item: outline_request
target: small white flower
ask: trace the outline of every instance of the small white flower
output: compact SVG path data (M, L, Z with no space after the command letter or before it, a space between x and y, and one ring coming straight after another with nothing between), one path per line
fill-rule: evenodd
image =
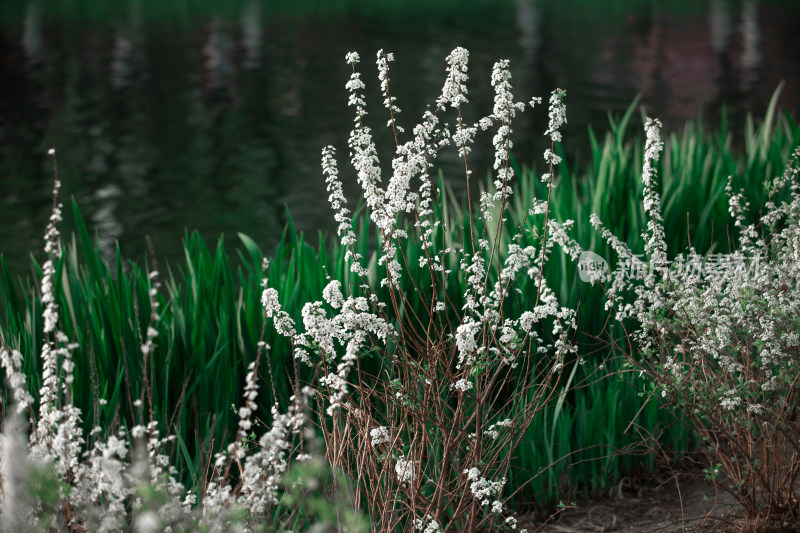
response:
M377 446L381 444L386 443L390 441L390 435L387 426L380 426L370 431L371 442L373 446Z
M473 388L473 384L471 381L462 378L455 382L451 387L460 391L465 392Z
M737 394L736 390L732 389L725 392L723 398L720 403L721 407L725 409L730 411L736 408L741 405L741 398Z
M410 459L406 459L404 455L401 455L396 461L395 470L398 481L403 485L407 485L414 482L415 478L415 462Z
M747 406L747 412L759 415L763 413L763 405L759 404L751 404Z

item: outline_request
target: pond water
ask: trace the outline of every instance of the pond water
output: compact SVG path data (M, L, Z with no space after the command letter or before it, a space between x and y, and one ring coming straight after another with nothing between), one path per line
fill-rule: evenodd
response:
M380 130L379 145L388 154L393 146L380 105L374 58L380 48L393 52L392 91L402 109L401 122L410 128L442 90L446 55L457 45L470 49L470 102L466 118L477 118L491 111L490 69L497 59L509 58L517 98L546 97L556 86L567 90L568 125L564 145L570 157L587 152L587 127L604 130L608 111L623 112L638 94L649 115L659 116L668 128L678 127L701 112L711 126L725 107L731 124L740 125L746 113L762 114L777 85L785 79L781 103L796 116L800 102L800 2L591 0L444 0L440 2L372 0L298 1L288 7L266 0L150 0L5 2L0 9L0 250L15 271L27 268L27 256L40 251L51 198L52 166L45 153L55 144L66 205L72 194L108 257L118 239L126 257L141 257L149 234L159 256L179 258L184 230L199 229L212 243L222 233L230 243L241 230L268 250L278 240L289 211L298 229L314 233L334 227L319 163L321 147L333 143L343 158L352 117L344 87L350 73L343 56L351 49L361 54L372 126ZM515 158L525 165L539 165L547 109L524 113L515 126ZM478 140L472 166L481 177L490 164L491 137ZM457 189L464 187L455 156L444 156L440 168ZM350 199L356 196L353 173L342 171Z

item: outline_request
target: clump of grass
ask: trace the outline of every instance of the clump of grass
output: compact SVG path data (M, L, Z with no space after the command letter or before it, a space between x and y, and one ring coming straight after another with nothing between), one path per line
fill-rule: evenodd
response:
M231 261L222 242L212 251L196 233L185 237L186 263L162 268L162 287L151 301L149 269L125 262L119 249L114 263L108 266L100 257L74 204L77 234L60 245L61 257L52 259L53 302L58 305L60 328L73 343L71 401L80 411L82 433L91 441L92 428L133 428L143 419L134 403L150 390L152 416L161 434L176 436L163 450L177 470L173 477L197 493L203 492L213 455L235 436L240 422L235 406L246 384L245 376L262 339L273 348L261 356L263 375L268 360L277 379L262 391L253 420L256 434L270 424L275 398L284 412L293 391L291 353L287 342L270 329L262 336L261 281L265 276L279 293L281 305L293 320L301 322L303 303L318 299L331 277L349 288L362 280L347 268L346 253L359 253L380 298L387 298L388 288L378 286L385 275L370 239L376 225L365 210L352 217L356 241L349 248L320 239L320 248L311 247L289 224L265 275L260 268L264 254L244 234L238 261ZM598 491L633 469L653 464L653 458L620 454L637 439L624 432L633 417L644 432L663 435L678 454L688 448L687 435L657 403L638 396L636 387L616 379L594 381L544 406L511 456L506 489L518 499L547 504L581 489ZM727 231L712 224L726 208L724 190L729 173L738 177L749 198L759 199L758 178L782 167L800 138L795 122L777 113L775 96L760 128L749 121L741 156L725 127L711 137L694 124L667 139L665 157L654 163L664 184L665 239L671 251L691 242L699 250L727 250ZM552 220L574 219L578 243L608 257L604 244L585 222L590 210L599 210L607 224L635 250L643 244L639 232L629 230L628 220L644 220L642 206L631 198L641 192L641 183L634 179L642 165L642 149L627 132L634 105L601 141L592 136L593 164L581 174L570 169L565 159L557 166L558 186L550 204ZM0 257L0 333L5 344L6 367L18 363L29 394L43 387L41 351L44 345L42 288L28 280L15 280ZM579 302L578 349L590 365L567 367L561 378L582 383L607 354L594 358L591 336L603 335L605 320L601 290L580 282L570 261L557 255L545 264L544 279L563 302ZM480 220L470 229L464 204L454 198L441 183L433 217L443 222L434 228L431 240L451 248L465 237L490 225ZM406 238L397 244L409 274L399 279L408 321L429 317L429 305L416 282L426 272L418 241ZM520 180L508 203L509 228L533 226L528 198L546 198L548 187L532 171L516 167ZM465 304L466 280L452 267L443 294L455 309ZM150 374L142 366L142 347L157 303L156 346L148 355ZM520 277L514 285L526 294L536 294L538 280ZM539 245L541 236L523 232L519 246ZM31 483L37 487L48 486L51 473L40 473ZM3 421L9 420L10 388L4 388ZM500 233L500 249L508 250L514 231ZM377 357L361 361L367 369L377 375ZM33 262L35 278L41 281L45 267ZM612 361L599 374L620 369ZM299 379L311 379L299 366Z
M93 427L84 440L82 413L73 400L75 342L70 342L56 297L56 263L63 259L57 225L61 215L56 171L53 212L47 231L40 295L43 304L42 383L37 397L38 411L28 412L33 429L27 449L19 446L14 424L5 424L3 451L19 453L21 464L42 465L56 483L50 498L16 498L8 483L2 513L8 525L27 513L32 526L68 530L114 530L128 524L139 530L174 528L246 529L276 521L281 486L304 423L303 406L315 392L324 414L319 414L329 462L358 481L354 510L367 508L379 530L392 531L398 527L434 530L475 529L486 524L515 529L517 521L504 505L502 492L510 455L524 430L554 393L553 384L574 348L569 339L575 312L559 306L541 276L549 246L504 247L500 237L514 170L509 167L511 121L525 106L513 101L507 60L496 63L492 79L496 92L494 111L472 128L459 123L457 133L440 127L435 113L427 112L412 141L398 146L394 176L385 190L380 188L375 148L362 118L366 113L359 91L363 86L355 70L348 86L358 119L350 140L370 216L378 230L383 276L373 280L360 255L330 148L324 152L323 164L337 217L345 264L361 283L344 288L339 280L330 280L321 293L334 316L329 319L321 301L303 306L304 332L296 334L293 320L281 309L277 292L264 277L261 302L278 332L292 339L296 358L319 371L316 390L298 386L285 415L274 403L271 427L252 449L253 416L257 409L259 361L271 347L262 339L245 378L244 405L237 410L238 428L230 445L215 455L196 494L185 494L165 449L175 436L162 437L154 409L152 357L159 337L159 273L154 269L146 273L145 294L134 302L137 366L123 357L121 377L132 427L116 423ZM498 194L481 196L480 218L474 221L471 212L457 249L438 244L435 211L443 208L432 192L429 170L436 153L452 140L466 163L474 132L494 126ZM407 259L398 255L397 242L416 236L426 277L411 280L427 309L427 316L415 316L405 302L400 279L409 273ZM466 49L455 49L448 59L450 67L437 112L466 103ZM21 354L3 343L2 360L20 411L32 402L21 368ZM517 277L534 278L539 273L535 305L517 317L504 316ZM394 132L403 132L393 119L398 110L388 88L389 54L378 54L379 73ZM553 92L548 133L556 143L564 117L563 93ZM450 276L465 278L464 306L456 307L446 294ZM14 485L26 486L32 468L24 467ZM414 214L414 232L405 231L404 213ZM138 365L140 389L132 390L131 374ZM362 367L361 360L378 354L376 365ZM410 191L410 179L421 178L418 194ZM6 454L1 463L8 469L17 458ZM139 446L140 458L134 461L131 445ZM355 67L359 56L350 53L347 60ZM551 170L559 158L548 151ZM489 224L499 207L500 224ZM106 402L104 395L95 395L98 405ZM97 378L95 390L108 384Z
M667 457L676 460L698 447L694 436L667 410L641 391L643 385L627 372L623 350L614 350L615 331L605 307L606 299L601 287L581 281L576 265L565 256L555 255L545 266L545 275L561 301L576 303L578 311L577 338L580 354L592 363L576 369L576 380L581 381L606 359L602 373L618 376L574 390L557 411L552 407L531 427L515 459L512 486L524 485L519 495L526 501L551 502L577 491L594 491L607 489L632 472L647 473L659 464L654 455L640 446L644 441L667 449ZM765 197L761 180L785 167L794 147L800 144L800 129L793 118L778 111L779 86L769 104L767 114L758 126L749 118L742 136L735 136L727 130L726 121L713 135L705 132L698 121L665 138L665 156L652 163L661 177L666 241L671 254L691 244L701 253L727 251L732 226L727 223L726 187L730 176L754 203ZM643 154L641 139L630 131L637 107L636 100L620 119L610 118L610 130L600 139L591 132L592 164L578 172L564 160L559 167L560 182L551 207L555 221L575 220L571 234L582 247L604 257L612 270L621 266L611 249L589 223L589 215L596 212L611 231L635 251L644 247L640 229L646 221L641 201ZM529 215L528 197L545 198L548 190L532 169L523 169L518 192L508 213L514 225L524 224ZM522 279L518 286L524 291L534 291ZM536 242L532 235L523 235L523 244ZM542 468L557 460L551 468Z
M4 414L0 445L0 528L5 531L118 531L126 528L141 531L276 531L331 527L338 520L353 531L366 531L366 526L347 499L346 480L330 479L333 488L322 497L314 494L328 470L308 453L301 454L305 411L311 390L298 390L285 414L273 402L271 427L258 440L251 432L259 389L257 365L269 348L262 339L245 378L244 404L237 412L238 431L205 472L196 490L187 492L178 479L167 448L177 435L162 436L154 406L153 384L157 372L150 364L158 342L160 275L154 268L145 275L145 294L139 305L146 304L145 319L132 326L139 341L135 366L125 360L117 387L126 398L130 425L120 421L118 410L110 423L94 425L89 433L83 431L83 414L72 398L76 385L73 353L78 347L64 330L64 312L56 298L57 274L56 263L62 261L62 248L58 228L62 206L58 201L59 181L53 152L55 180L52 212L45 236L46 259L40 284L42 311L41 385L35 399L29 393L21 351L8 346L4 336L0 338L0 359L10 387L14 412ZM141 377L138 390L131 390L131 372L137 368ZM300 471L313 476L316 486L294 479ZM106 396L95 396L95 412L107 404ZM22 415L27 413L31 429L27 444ZM94 374L94 390L109 387ZM308 451L313 451L314 433L306 436Z
M467 51L458 47L448 57L447 77L435 109L426 111L409 136L404 136L389 81L391 54L377 53L379 78L396 146L392 175L383 188L379 156L366 123L358 54L347 54L354 71L347 85L356 121L349 140L354 165L376 235L378 276L365 266L342 190L333 148L324 148L322 161L345 259L353 276L349 285L334 277L322 291L322 300L306 303L302 310L303 332L280 306L276 289L266 287L261 299L277 331L291 339L296 360L312 368L327 458L359 483L355 506L368 510L375 530L463 531L489 527L516 530L516 519L502 496L512 455L529 425L554 397L559 376L576 349L571 341L575 312L560 305L541 274L551 247L546 240L524 247L517 244L531 227L515 228L508 243L503 240L514 175L510 161L512 119L527 106L513 100L507 61L496 62L492 75L495 97L493 112L474 124L463 124L461 112L467 101ZM431 170L439 153L450 144L464 162L466 179L470 180L469 155L476 133L494 128L494 195L486 191L473 201L468 192L461 228L442 227L451 221L436 215L444 211L443 192L434 190ZM563 91L555 91L550 99L550 120L547 132L554 144L560 141L560 128L566 120ZM524 278L536 281L536 291L523 296L516 283ZM560 158L550 149L545 155L552 174ZM440 122L450 107L457 116L451 124ZM536 210L547 218L550 206L542 200ZM452 284L463 291L456 300L449 297Z
M726 188L729 209L735 228L729 253L703 255L691 246L684 255L669 259L655 163L663 152L659 121L648 119L645 125L647 140L643 173L643 204L647 219L643 259L608 230L597 215L592 215L591 223L630 267L610 274L598 272L595 280L605 284L609 306L615 309L617 321L622 322L629 352L628 362L648 378L665 404L674 407L702 439L712 460L706 477L735 497L750 518L764 525L774 521L795 524L800 520L800 490L797 483L800 472L800 436L797 425L800 340L799 260L800 240L800 148L796 149L782 176L766 180L767 201L757 224L748 222L745 215L750 205L742 192L735 192L730 179ZM572 251L577 243L560 233L564 245ZM631 320L634 327L631 332L623 325Z

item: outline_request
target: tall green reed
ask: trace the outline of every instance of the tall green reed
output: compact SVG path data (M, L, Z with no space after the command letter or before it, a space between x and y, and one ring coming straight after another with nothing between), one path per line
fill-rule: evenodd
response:
M211 453L234 434L237 418L232 405L238 404L246 370L260 338L263 315L258 299L263 255L256 242L240 234L241 246L233 256L222 240L212 250L197 233L185 237L185 263L166 265L165 292L160 298L159 346L152 356L154 408L162 430L179 436L172 456L188 485L199 485ZM69 332L81 346L75 354L75 402L86 416L84 434L95 425L132 424L130 398L138 398L142 387L139 351L149 314L147 268L125 261L119 248L113 264L104 263L74 203L76 230L56 268L57 295ZM644 406L634 386L617 379L598 382L567 396L561 404L548 407L533 424L513 462L511 490L525 485L519 497L546 501L563 495L563 487L602 489L632 469L646 468L653 459L619 455L638 438L624 432L633 416L643 429L656 434L665 427L678 451L687 449L686 438L652 402ZM660 170L664 186L664 215L670 249L679 249L690 241L699 251L727 248L727 228L714 225L726 212L724 185L730 173L757 203L760 179L784 167L792 146L800 143L800 129L791 118L778 112L775 96L761 124L749 119L743 140L733 136L725 123L711 135L694 122L669 137ZM559 167L560 183L551 208L555 220L575 219L575 238L587 248L611 258L585 222L593 211L634 248L641 245L638 229L643 218L639 201L640 140L627 129L635 111L635 103L620 119L610 118L610 130L600 139L591 131L592 163L577 173L565 159ZM329 277L348 283L352 275L344 265L344 249L322 237L314 247L290 223L275 251L268 272L271 286L279 288L283 307L298 321L302 303L321 293ZM34 280L14 277L0 258L0 330L6 342L24 353L40 353L42 303ZM571 262L553 257L544 274L563 302L579 302L579 342L586 357L591 359L592 337L601 335L606 318L599 293L579 280ZM523 200L546 192L532 169L523 169L511 214L513 224L524 224L528 207ZM269 333L271 366L276 374L286 376L292 365L286 343ZM461 203L449 195L439 215L465 230ZM41 369L36 358L26 358L23 364L31 392L41 387ZM369 259L371 276L380 276L366 238L358 238L359 253ZM356 217L356 231L363 237L370 232L370 220L363 212ZM427 313L410 286L404 288L411 308ZM275 379L275 393L282 399L290 395L286 379ZM454 302L464 291L453 277L448 283ZM544 466L567 455L556 467L537 477ZM408 247L409 264L416 264L417 247ZM256 416L268 423L271 414L264 408ZM271 405L272 391L264 387L265 406ZM452 240L453 236L437 230L436 239ZM33 277L41 277L41 267L33 261Z
M570 393L560 413L551 412L531 428L527 437L531 446L519 448L519 482L525 482L536 467L542 468L542 456L554 460L569 455L523 490L526 499L541 498L552 502L563 486L593 489L606 489L630 471L646 472L655 466L652 456L643 456L642 435L648 436L647 445L654 445L652 436L661 436L660 445L672 450L676 458L694 446L686 429L641 390L644 385L631 376L624 379L616 377ZM725 188L731 175L735 189L742 188L755 206L764 200L763 178L783 171L794 147L800 144L800 128L793 118L777 109L781 86L777 87L764 118L759 123L749 116L742 136L730 132L724 116L719 129L708 133L698 118L667 138L664 154L656 169L661 178L666 240L671 251L682 250L691 243L700 253L728 251L728 238L737 232L729 226ZM644 248L639 228L646 227L641 200L642 139L638 131L633 135L629 129L639 103L635 101L619 119L609 115L610 128L601 139L590 129L591 163L583 168L569 165L566 156L560 168L561 181L550 210L555 221L576 220L571 235L585 248L605 257L613 271L617 258L589 224L589 215L596 212L611 231L636 251ZM576 266L565 256L554 256L544 273L561 300L578 305L578 342L586 359L595 364L612 354L604 369L610 374L626 370L609 343L618 332L609 327L609 314L604 308L604 294L599 287L580 281ZM523 224L528 208L524 199L546 195L546 187L535 177L536 171L525 168L511 214L515 224ZM592 364L579 368L579 375L593 371ZM559 439L548 438L555 432ZM636 454L627 454L634 446Z

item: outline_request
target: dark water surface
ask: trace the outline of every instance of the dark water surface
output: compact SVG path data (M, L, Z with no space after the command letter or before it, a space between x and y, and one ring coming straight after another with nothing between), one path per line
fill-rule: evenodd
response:
M380 0L298 1L290 9L265 0L145 0L65 2L4 2L0 10L0 253L20 272L32 251L39 255L49 208L52 171L45 151L55 142L65 196L74 195L107 256L118 239L126 256L139 257L146 250L144 235L150 235L160 256L179 257L184 229L198 229L212 242L223 232L228 240L245 231L267 250L279 237L289 209L298 228L309 232L334 227L319 163L320 148L329 143L339 147L341 168L345 170L346 142L352 120L344 87L350 72L343 58L350 49L360 53L374 129L385 123L375 79L375 53L382 48L395 53L391 84L408 131L442 90L446 55L457 45L470 49L470 102L467 118L477 118L491 111L490 71L495 60L509 58L517 98L546 97L556 86L567 90L568 127L565 133L567 154L587 153L587 126L605 129L607 111L622 112L640 92L647 111L674 129L700 113L713 127L723 107L739 130L747 111L760 116L781 79L786 81L780 102L796 116L800 103L800 2L702 0L661 2L637 0L396 1ZM546 112L525 113L515 125L515 156L522 164L539 164ZM479 139L475 151L476 177L490 164L491 136ZM453 155L441 159L442 169L459 188L464 178ZM392 154L388 130L382 129L378 146Z

